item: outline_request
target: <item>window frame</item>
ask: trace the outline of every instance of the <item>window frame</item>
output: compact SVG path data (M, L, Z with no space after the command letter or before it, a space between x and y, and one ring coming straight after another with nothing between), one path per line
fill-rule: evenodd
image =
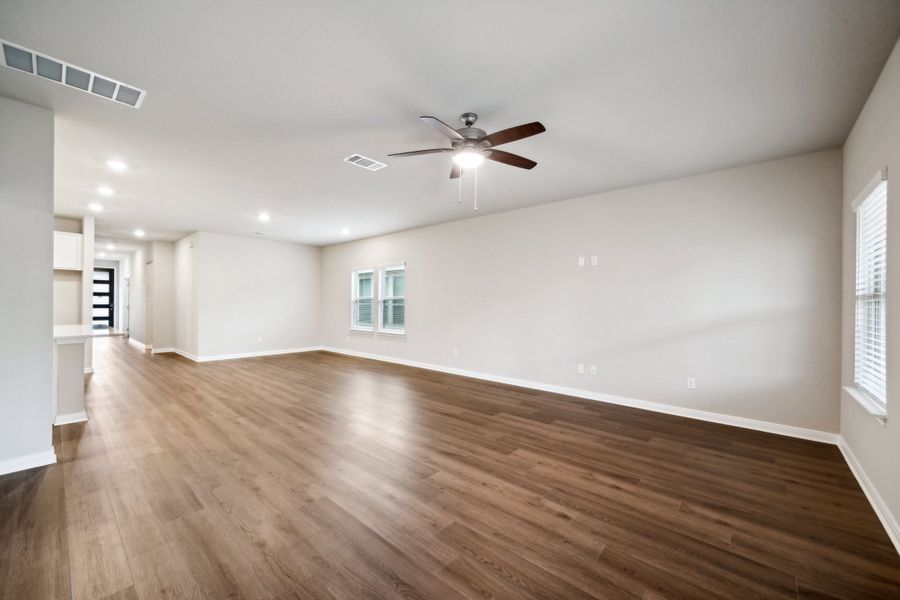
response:
M377 270L378 274L378 332L391 335L405 335L406 327L405 311L406 303L405 304L406 297L405 289L406 267L406 263L395 263L393 264L380 266ZM384 325L384 300L396 300L401 298L404 302L404 324L402 328L386 328ZM404 292L402 296L386 296L384 293L384 280L388 271L403 271L404 279Z
M887 239L888 197L887 174L884 168L863 189L851 205L856 218L854 247L853 312L853 362L852 385L845 387L845 391L875 417L882 421L886 420L888 403L887 392L887 317L886 313L888 302L885 282L887 271ZM881 359L884 372L883 382L884 394L883 399L875 392L868 389L860 380L860 370L859 359L861 302L870 302L875 297L880 298L881 318L884 322ZM860 209L879 192L883 185L885 220L884 229L870 230L868 235L876 238L880 235L884 235L885 257L880 269L881 273L880 292L860 291L860 263L863 249L868 246L863 237L863 224Z
M372 325L360 325L357 321L358 310L356 308L358 304L359 300L371 300L373 312L375 310L376 294L375 290L377 271L374 267L367 267L365 268L356 269L351 272L351 291L350 314L350 327L352 331L369 332L374 332L377 320L373 313ZM371 297L359 297L359 274L371 273L372 277L372 288Z

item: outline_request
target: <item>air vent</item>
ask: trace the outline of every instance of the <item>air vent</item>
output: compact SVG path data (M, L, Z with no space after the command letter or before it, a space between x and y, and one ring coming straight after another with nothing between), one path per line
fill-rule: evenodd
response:
M148 92L51 57L39 54L33 51L0 39L2 46L2 65L57 82L68 87L78 89L95 96L100 97L139 109Z
M358 154L352 154L344 159L344 161L371 171L377 171L387 166L386 164Z

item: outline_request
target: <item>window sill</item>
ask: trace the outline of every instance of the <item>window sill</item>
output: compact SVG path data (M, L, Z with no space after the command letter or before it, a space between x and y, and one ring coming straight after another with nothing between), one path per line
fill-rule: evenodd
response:
M405 336L405 331L384 330L380 329L377 333L380 335L385 335L401 337Z
M887 413L886 409L876 402L864 391L854 386L845 386L843 390L884 426L887 420Z
M352 327L350 329L351 332L360 333L372 333L374 332L374 328Z

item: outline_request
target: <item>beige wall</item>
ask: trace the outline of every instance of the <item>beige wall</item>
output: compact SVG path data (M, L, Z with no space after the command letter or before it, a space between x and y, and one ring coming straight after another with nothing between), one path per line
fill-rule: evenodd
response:
M900 300L900 226L900 50L896 46L844 147L843 274L843 296L842 383L851 386L853 377L855 250L855 216L850 207L852 201L879 170L886 166L889 170L888 193L887 288L887 377L888 419L884 427L844 391L841 403L841 434L896 521L900 518ZM900 532L895 526L895 534Z
M199 342L197 308L197 278L200 274L195 268L195 247L199 234L194 233L174 243L174 309L175 347L189 354L195 356L199 354L198 348Z
M176 243L174 257L174 334L180 350L203 359L248 354L283 351L316 346L320 343L320 313L321 249L311 246L202 232L197 232Z
M51 462L54 458L51 440L53 350L52 344L53 306L52 250L53 246L53 116L49 110L0 97L0 241L0 314L2 318L0 341L0 474Z
M323 249L323 340L327 346L817 430L838 432L840 286L841 152L833 150L387 235ZM350 273L357 267L407 261L407 335L401 338L349 332ZM697 378L697 390L685 389L688 376ZM576 364L584 363L589 373L577 375ZM586 256L588 266L577 267L577 257ZM598 375L589 375L590 364L597 364ZM598 266L590 266L590 256L598 256Z
M151 321L153 328L151 339L154 350L169 349L175 347L175 330L174 321L175 317L174 279L174 246L172 242L154 241L152 245L153 267L152 266L153 280L151 288L153 297L152 307L153 313Z
M130 282L129 297L130 308L129 313L129 329L130 337L141 344L147 344L152 337L148 335L147 328L146 300L147 288L145 279L146 269L146 264L152 254L150 245L143 245L131 254L129 261Z
M78 324L82 322L81 306L82 302L82 271L53 270L53 325Z

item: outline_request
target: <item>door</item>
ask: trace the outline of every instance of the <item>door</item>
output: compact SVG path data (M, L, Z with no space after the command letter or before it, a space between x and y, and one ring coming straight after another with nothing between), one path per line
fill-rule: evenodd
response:
M115 291L114 280L114 268L94 268L93 285L93 323L95 327L114 327Z

